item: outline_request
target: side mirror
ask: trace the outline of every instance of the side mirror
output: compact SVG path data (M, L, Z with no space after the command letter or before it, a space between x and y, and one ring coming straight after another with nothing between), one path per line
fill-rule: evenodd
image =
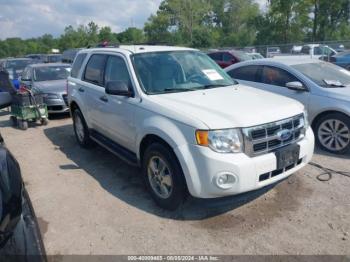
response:
M131 97L132 95L132 93L129 88L128 84L124 81L110 81L108 82L107 82L105 90L106 94L121 96Z
M306 90L305 89L302 83L298 81L292 81L294 82L290 82L286 83L286 87L291 90L297 91L301 92Z
M9 92L0 92L0 109L6 108L7 107L11 105L12 101L12 97Z

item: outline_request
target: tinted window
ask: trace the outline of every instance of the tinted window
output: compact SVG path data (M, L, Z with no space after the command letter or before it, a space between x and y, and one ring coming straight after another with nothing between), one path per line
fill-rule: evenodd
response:
M103 86L103 81L104 69L106 57L105 55L92 55L86 67L85 71L84 80L99 85Z
M266 84L280 86L285 87L287 82L301 81L286 71L275 67L265 66L264 66L262 74L262 82Z
M208 54L213 60L218 61L222 61L222 53L210 53L212 54Z
M239 68L229 71L228 73L232 78L240 80L250 81L257 82L257 75L259 67L260 66L246 66L244 67Z
M125 62L121 57L114 56L110 56L108 59L106 66L105 75L105 84L109 81L121 81L125 82L129 87L131 84L129 73Z
M222 60L226 62L232 62L230 61L235 60L233 56L231 54L227 53L223 53L223 59Z
M71 76L75 78L77 78L81 67L83 62L85 59L87 55L86 53L81 53L83 54L79 54L76 58L73 64L71 72Z

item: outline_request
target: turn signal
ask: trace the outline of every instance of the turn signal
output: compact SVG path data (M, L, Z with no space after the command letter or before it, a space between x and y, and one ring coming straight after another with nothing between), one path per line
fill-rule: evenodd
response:
M208 146L208 137L209 133L208 131L198 130L196 132L196 136L197 144L203 146Z

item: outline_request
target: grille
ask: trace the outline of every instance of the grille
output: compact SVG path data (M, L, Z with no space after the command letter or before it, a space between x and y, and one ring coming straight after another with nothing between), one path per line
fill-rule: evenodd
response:
M67 106L68 106L68 99L66 94L65 94L63 95L62 96L64 101Z
M244 139L245 147L245 153L250 156L254 156L270 152L282 147L296 142L303 138L305 134L305 126L304 115L302 114L290 118L275 122L257 126L247 128L243 128ZM278 134L281 130L289 130L291 134L289 138L282 140Z

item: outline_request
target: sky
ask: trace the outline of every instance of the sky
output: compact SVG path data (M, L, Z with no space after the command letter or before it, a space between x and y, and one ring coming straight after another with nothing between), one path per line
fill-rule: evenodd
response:
M110 26L113 32L120 32L127 28L132 26L142 28L150 15L156 13L161 0L0 0L0 39L15 37L28 38L41 36L46 33L51 34L56 37L63 33L64 28L69 25L76 27L81 24L86 24L93 21L100 26ZM266 0L256 0L262 7Z

